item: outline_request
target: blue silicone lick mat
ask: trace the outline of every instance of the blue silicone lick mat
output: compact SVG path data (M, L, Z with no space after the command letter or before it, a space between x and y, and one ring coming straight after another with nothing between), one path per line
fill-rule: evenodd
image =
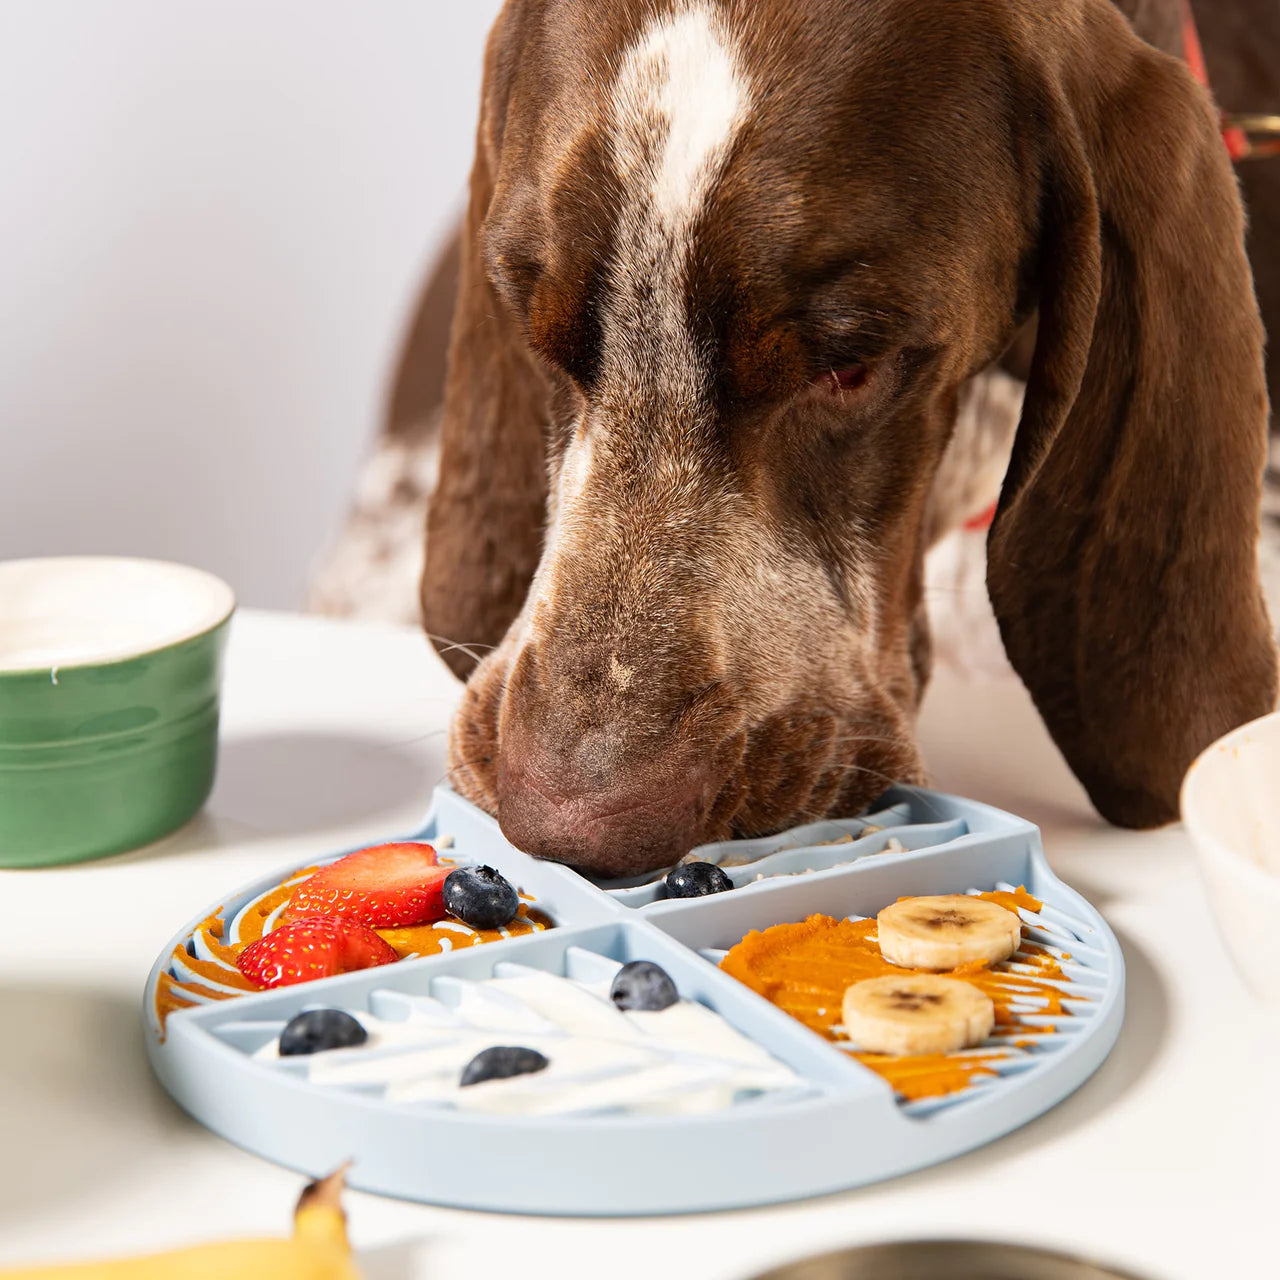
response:
M173 938L150 973L145 994L148 1055L162 1085L195 1119L243 1148L313 1177L351 1159L350 1183L363 1190L448 1206L520 1213L615 1216L707 1211L767 1204L857 1187L945 1160L1006 1134L1055 1105L1086 1081L1113 1048L1123 1018L1124 974L1120 946L1097 911L1050 872L1036 826L991 807L923 789L898 787L860 818L819 823L773 837L704 847L696 854L725 864L736 889L700 899L666 900L660 883L593 882L565 867L531 859L507 843L494 820L447 788L438 788L422 829L400 839L449 840L443 858L496 866L556 922L555 929L172 1012L162 1035L154 1003L162 972L181 978L181 954L196 954L197 926L217 910L229 928L243 908L298 868L283 868L204 912ZM634 1115L609 1111L569 1116L497 1115L454 1110L431 1102L390 1101L378 1090L310 1082L301 1060L254 1057L296 1013L308 1008L335 1007L385 1018L429 995L447 1001L451 987L538 970L582 980L634 959L653 960L669 972L683 997L712 1009L796 1073L801 1085L702 1115ZM1024 936L1063 953L1063 999L1072 1016L1046 1018L1054 1027L960 1093L903 1103L883 1078L717 968L718 961L750 931L816 914L868 918L901 896L985 891L1021 885L1044 904L1038 916L1023 911Z

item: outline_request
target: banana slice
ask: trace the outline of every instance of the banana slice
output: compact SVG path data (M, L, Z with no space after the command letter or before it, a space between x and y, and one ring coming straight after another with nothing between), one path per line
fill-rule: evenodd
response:
M1017 950L1021 939L1021 921L1016 914L993 902L963 894L907 898L883 909L877 916L879 948L885 960L904 968L944 971L975 963L992 964L1008 958Z
M903 974L865 980L848 987L843 997L843 1021L846 1032L859 1049L868 1052L896 1055L947 1053L979 1044L991 1034L995 1020L994 1004L988 996L970 984L957 979L923 974Z

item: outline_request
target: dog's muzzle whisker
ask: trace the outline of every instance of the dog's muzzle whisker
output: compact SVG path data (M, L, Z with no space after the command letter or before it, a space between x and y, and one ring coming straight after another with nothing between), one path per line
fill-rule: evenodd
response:
M456 651L464 653L478 663L483 660L483 655L477 651L482 650L492 651L498 646L476 642L466 642L456 641L427 631L426 634L436 648L440 656Z

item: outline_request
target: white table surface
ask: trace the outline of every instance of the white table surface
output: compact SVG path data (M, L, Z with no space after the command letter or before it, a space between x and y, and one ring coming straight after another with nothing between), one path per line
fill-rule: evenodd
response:
M683 1218L593 1221L507 1217L425 1207L351 1193L351 1231L374 1276L472 1277L510 1271L523 1277L692 1277L729 1280L807 1253L862 1242L925 1236L1003 1237L1089 1252L1157 1280L1280 1275L1275 1233L1280 1204L1280 1022L1251 1003L1219 943L1182 830L1127 834L1102 826L1054 750L1020 686L1011 680L969 684L940 671L923 713L921 731L936 786L1002 806L1040 823L1054 868L1101 909L1120 937L1128 964L1128 1015L1118 1046L1096 1077L1051 1113L1001 1141L942 1166L861 1190L777 1208ZM220 777L207 811L175 836L146 850L75 868L0 874L0 1263L157 1249L202 1238L284 1230L301 1179L225 1143L182 1114L151 1078L144 1056L139 998L150 964L176 927L229 890L274 868L401 831L419 819L443 770L444 729L460 688L417 632L245 611L235 621L229 655Z

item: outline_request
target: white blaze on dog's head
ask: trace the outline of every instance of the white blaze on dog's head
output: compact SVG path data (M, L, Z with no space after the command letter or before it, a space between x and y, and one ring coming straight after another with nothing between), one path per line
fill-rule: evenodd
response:
M695 229L750 108L751 92L728 33L713 8L696 0L686 0L673 11L653 19L621 57L610 100L610 143L624 202L619 210L613 270L601 307L604 318L602 380L606 399L625 404L657 395L671 411L666 425L675 430L706 408L709 374L687 325L686 274ZM591 503L592 472L610 452L608 424L588 413L578 421L552 482L551 514L542 561L530 595L541 601L551 597L560 578L560 558L576 534L586 539L605 514ZM649 460L654 483L675 490L692 478L697 462L677 438L668 449L657 448Z
M615 154L622 178L636 181L637 195L648 197L653 218L670 234L685 230L696 218L707 193L717 177L747 110L750 95L730 44L710 9L698 4L651 24L625 57L614 89L613 106L616 127Z
M693 232L751 106L750 88L729 36L715 12L705 4L691 3L651 23L624 56L612 93L614 163L628 200L620 212L616 261L607 314L606 358L643 332L671 345L663 365L679 388L695 391L688 383L697 361L686 323L684 280Z

